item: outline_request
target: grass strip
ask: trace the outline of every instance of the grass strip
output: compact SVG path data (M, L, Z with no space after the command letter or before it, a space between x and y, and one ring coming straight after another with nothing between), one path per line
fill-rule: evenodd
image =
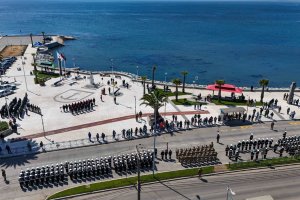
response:
M231 101L221 100L220 102L216 99L212 99L212 103L214 103L216 105L220 105L235 106L247 106L247 101L239 102L235 102ZM257 103L256 101L256 106L262 106L263 104L263 103L258 101Z
M37 71L33 71L34 75L36 75L38 79L46 79L55 78L59 77L59 74L51 72Z
M165 91L162 89L158 88L155 90L160 90L158 91L163 92L167 95L166 96L170 97L171 96L176 96L176 91L174 92L169 91ZM193 93L188 93L186 92L184 93L180 91L178 91L178 96L185 95L190 95Z
M7 122L5 121L0 121L0 131L4 131L10 128L9 127L9 126Z
M65 197L67 196L81 194L91 192L108 189L127 186L134 185L137 183L137 176L133 177L125 178L120 179L94 183L92 184L79 186L61 191L52 195L47 198L48 200L53 199ZM154 178L152 174L146 175L141 176L141 180L142 184L152 182L165 180L177 178L194 176L198 174L198 169L200 168L192 168L194 169L189 169L167 172L159 173L154 175ZM207 174L212 173L214 172L214 168L213 166L209 166L207 167L203 167L203 174Z
M201 102L191 101L184 98L185 99L179 99L176 101L175 99L171 101L176 105L188 105L186 106L193 105L199 105L199 104L203 105L207 105L207 103Z
M231 164L227 164L228 169L232 171L233 170L237 170L251 168L264 167L277 165L288 164L296 163L300 163L300 157L283 157L279 158L275 158L264 160L257 161L241 162Z

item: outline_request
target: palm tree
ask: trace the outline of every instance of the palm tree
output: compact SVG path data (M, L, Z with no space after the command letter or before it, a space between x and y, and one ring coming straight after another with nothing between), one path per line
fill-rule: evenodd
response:
M155 64L152 68L152 88L154 85L154 79L156 67Z
M264 94L265 87L268 86L269 82L269 80L265 79L261 79L259 82L260 86L262 87L261 96L260 102L263 102Z
M146 91L145 93L146 89L145 91L146 85L147 76L142 76L141 79L142 79L143 89L143 93L145 96Z
M186 75L189 73L186 71L182 71L181 73L183 76L183 85L182 92L185 93L185 87Z
M224 80L216 80L215 82L218 86L219 89L218 98L219 103L221 100L221 88L223 84L224 86L225 82Z
M164 107L164 103L167 102L167 95L163 92L159 90L153 90L153 91L149 93L144 95L141 99L143 102L139 105L144 105L152 107L154 110L154 116L159 116L159 107L160 109L163 105Z
M181 80L177 78L175 79L174 80L173 78L172 83L175 84L176 88L175 97L176 95L176 101L178 101L178 87L181 83Z

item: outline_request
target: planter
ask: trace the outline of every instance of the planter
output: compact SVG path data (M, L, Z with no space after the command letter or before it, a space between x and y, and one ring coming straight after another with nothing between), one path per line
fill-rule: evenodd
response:
M12 134L13 132L13 130L9 128L10 129L5 130L0 132L0 137L3 138L4 138Z

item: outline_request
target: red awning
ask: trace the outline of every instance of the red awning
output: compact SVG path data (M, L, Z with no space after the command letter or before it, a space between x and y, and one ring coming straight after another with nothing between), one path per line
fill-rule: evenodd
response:
M225 85L221 85L221 91L228 92L238 93L242 93L243 91L242 89L235 86L236 85L227 84L223 84ZM219 85L215 84L211 84L213 85L209 85L205 88L209 90L218 91L219 89Z

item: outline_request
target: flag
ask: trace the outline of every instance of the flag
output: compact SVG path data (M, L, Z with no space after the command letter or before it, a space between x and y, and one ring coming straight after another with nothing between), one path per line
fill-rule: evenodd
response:
M66 58L62 53L56 52L57 54L57 59L59 59L61 61L66 61Z
M66 59L65 55L61 53L60 55L62 60L66 61Z

